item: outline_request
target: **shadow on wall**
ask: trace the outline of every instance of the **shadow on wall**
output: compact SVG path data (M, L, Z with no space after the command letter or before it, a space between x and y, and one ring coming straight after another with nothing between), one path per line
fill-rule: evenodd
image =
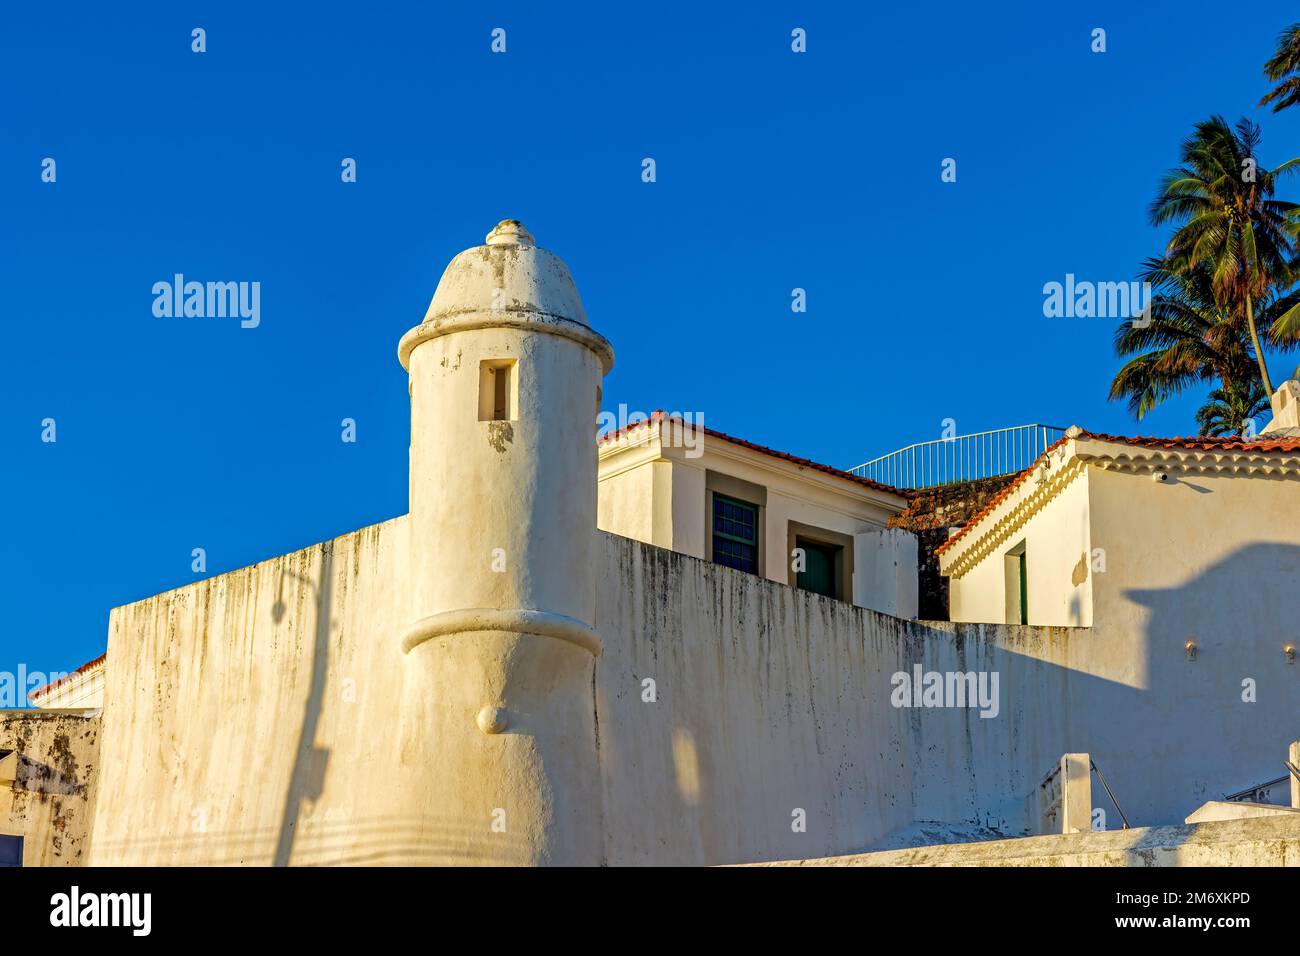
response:
M13 789L17 792L23 792L44 795L68 796L69 795L82 796L86 795L86 784L79 782L73 773L64 773L54 766L34 760L25 754L18 754Z
M951 815L956 805L927 799L927 790L966 790L970 808L956 820L1004 827L1015 820L1014 791L1030 792L1064 752L1088 752L1101 768L1132 826L1179 824L1197 806L1281 775L1289 742L1300 738L1300 667L1288 665L1283 649L1300 615L1300 593L1278 583L1300 579L1300 547L1270 544L1246 546L1174 588L1125 591L1125 597L1148 610L1127 625L1112 623L1086 631L1061 631L1044 645L1027 638L1032 628L987 628L995 640L988 650L968 643L975 633L957 633L951 657L925 649L926 666L938 670L996 670L1001 672L1005 719L977 719L967 710L925 710L918 745L924 771L917 776L918 819L955 819L931 814L941 808ZM1118 829L1122 817L1093 777L1093 807L1108 829ZM1010 770L1011 792L998 804L998 768ZM1123 606L1097 609L1098 620L1122 620ZM1035 825L1028 805L1020 828ZM1195 660L1185 649L1189 640L1196 644ZM961 784L963 764L971 782Z
M283 576L288 574L303 582L316 593L316 629L313 650L312 675L295 752L294 766L288 785L273 865L288 866L292 858L296 833L303 801L316 801L323 792L329 757L329 749L316 745L316 741L328 671L333 577L333 544L324 543L318 585L287 569L282 572L278 587L278 595L283 594ZM286 610L282 598L278 596L272 612L277 624L282 618Z
M1157 695L1166 686L1179 689L1178 727L1188 739L1189 767L1203 767L1208 786L1196 796L1211 800L1284 774L1283 760L1290 742L1300 739L1300 665L1285 650L1299 646L1297 624L1300 620L1300 546L1267 542L1240 548L1179 586L1165 589L1128 589L1123 596L1148 610L1144 632L1150 664L1150 692ZM1240 760L1214 759L1259 753L1259 759L1243 775ZM1238 719L1220 719L1225 709Z
M1300 547L1265 543L1244 547L1173 588L1124 591L1124 597L1145 609L1126 626L1114 623L1123 606L1098 608L1095 620L1113 622L1081 631L988 626L991 644L966 627L924 652L925 668L939 671L996 670L1002 675L1003 714L985 721L968 710L925 709L916 742L920 759L915 783L918 819L972 822L1021 832L1034 824L1029 803L1017 827L1016 793L1028 795L1064 752L1088 752L1099 766L1132 826L1178 824L1199 805L1282 775L1288 743L1300 738L1300 665L1289 664L1283 649L1293 642L1298 598L1279 582L1300 580ZM1093 810L1109 830L1120 827L1121 817L1094 776ZM967 811L934 793L966 793Z

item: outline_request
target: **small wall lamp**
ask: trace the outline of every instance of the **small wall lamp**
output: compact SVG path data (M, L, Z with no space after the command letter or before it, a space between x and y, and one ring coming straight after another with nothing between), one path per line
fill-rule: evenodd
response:
M1195 661L1197 654L1197 645L1195 641L1190 639L1186 642L1184 647L1188 661Z
M1282 648L1288 664L1294 664L1296 657L1296 649L1294 645L1289 644Z

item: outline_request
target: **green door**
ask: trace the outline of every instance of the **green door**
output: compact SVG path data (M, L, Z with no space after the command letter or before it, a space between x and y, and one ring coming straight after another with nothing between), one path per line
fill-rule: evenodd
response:
M801 539L796 544L805 551L805 570L797 573L797 587L834 598L836 598L834 549Z
M1027 578L1026 555L1023 551L1018 556L1020 622L1023 626L1028 624L1027 594Z

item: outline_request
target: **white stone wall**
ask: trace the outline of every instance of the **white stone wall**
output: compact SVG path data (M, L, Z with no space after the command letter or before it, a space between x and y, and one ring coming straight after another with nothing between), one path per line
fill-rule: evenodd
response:
M101 761L90 862L99 865L413 864L435 860L437 843L424 835L434 829L452 830L463 822L441 819L433 807L424 819L393 812L393 795L402 778L397 718L403 677L400 637L409 617L404 579L407 521L402 517L290 554L114 609L110 617L105 708L102 716Z
M597 520L599 528L614 531L632 539L669 548L672 541L672 520L656 522L656 469L652 461L601 478L599 483ZM672 488L670 481L667 486L660 488L659 495L671 503ZM663 462L663 468L671 470L671 465Z
M598 596L598 626L607 637L599 671L602 766L605 774L607 839L611 861L716 863L823 855L868 847L915 820L978 824L1009 834L1035 832L1038 784L1065 752L1088 752L1101 768L1133 826L1178 823L1200 803L1278 774L1300 710L1300 675L1283 662L1277 631L1248 634L1222 618L1215 642L1232 648L1246 671L1271 674L1254 705L1241 702L1237 666L1221 673L1184 662L1180 646L1156 663L1151 643L1127 626L1090 629L906 622L607 535L605 569ZM986 719L970 708L894 708L890 678L918 664L924 672L998 674L998 714ZM1111 830L1120 826L1120 817L1098 784L1092 793ZM789 814L797 807L807 811L807 834L792 833ZM653 677L659 702L642 702L641 681Z
M905 640L906 625L838 602L695 559L606 535L603 542L606 559L598 595L598 627L606 636L606 650L599 664L599 714L607 854L612 864L712 864L840 852L844 846L866 846L911 821L910 770L912 758L904 718L887 704L888 683ZM792 830L796 809L806 814L806 833ZM655 702L646 702L646 680L654 680Z
M1298 671L1283 663L1276 632L1202 630L1203 657L1190 665L1138 629L1067 629L906 622L613 535L600 534L596 582L597 628L604 642L593 689L599 753L605 860L610 863L724 863L859 853L917 821L969 822L1016 834L1034 826L1030 794L1064 752L1088 752L1098 761L1134 825L1177 823L1206 800L1277 774L1300 709ZM433 738L414 750L403 746L401 631L409 615L404 589L405 517L113 611L90 859L95 863L413 864L493 860L491 812L509 798L511 781L487 776L470 782L483 806L450 819L441 806L413 801L412 788L430 769L410 766L413 754L438 753ZM999 673L998 715L987 719L968 708L895 708L891 677L919 663L924 671ZM1230 654L1261 678L1258 704L1244 705L1234 689L1239 668L1212 667ZM806 832L793 830L795 810L805 811ZM655 702L644 702L645 679L654 679ZM1119 820L1094 786L1113 828Z

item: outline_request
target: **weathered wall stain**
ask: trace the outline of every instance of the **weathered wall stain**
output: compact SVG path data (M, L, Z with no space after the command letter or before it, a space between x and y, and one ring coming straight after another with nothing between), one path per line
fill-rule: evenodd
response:
M1207 767L1219 767L1224 784L1279 759L1267 742L1248 735L1250 716L1229 708L1190 715L1178 711L1188 682L1208 673L1180 663L1158 687L1144 685L1147 648L1129 634L1087 629L903 621L614 535L599 533L596 625L605 645L590 686L598 723L604 854L607 863L704 864L822 856L863 851L924 820L973 825L1007 835L1021 835L1032 823L1026 804L1045 772L1067 750L1094 753L1135 825L1169 823L1191 811ZM94 863L270 863L323 864L355 862L413 864L447 859L481 821L390 810L391 794L410 788L418 770L405 764L397 736L381 731L399 722L404 660L396 639L407 619L405 517L117 610L112 617L103 759L112 772L97 781ZM1000 673L999 714L986 720L968 708L897 708L891 702L892 676L920 665L925 671ZM95 762L72 730L23 718L7 729L40 762L87 783ZM28 794L51 805L65 858L84 794ZM294 772L304 746L331 752L321 772ZM1188 750L1187 720L1198 721L1196 759L1184 767L1166 756ZM308 743L299 718L314 696L320 702ZM260 783L230 769L244 766L255 753ZM284 831L285 799L294 801L292 840ZM656 681L654 702L641 698L645 678ZM1152 754L1166 755L1161 775L1150 774ZM796 809L807 815L804 832L791 828Z
M96 714L50 710L0 710L0 750L15 750L18 758L13 788L0 788L0 833L24 835L24 866L70 866L84 863L88 845L98 760L100 720Z
M508 421L490 421L488 431L488 443L497 453L505 453L507 445L513 442L514 438L513 425Z

